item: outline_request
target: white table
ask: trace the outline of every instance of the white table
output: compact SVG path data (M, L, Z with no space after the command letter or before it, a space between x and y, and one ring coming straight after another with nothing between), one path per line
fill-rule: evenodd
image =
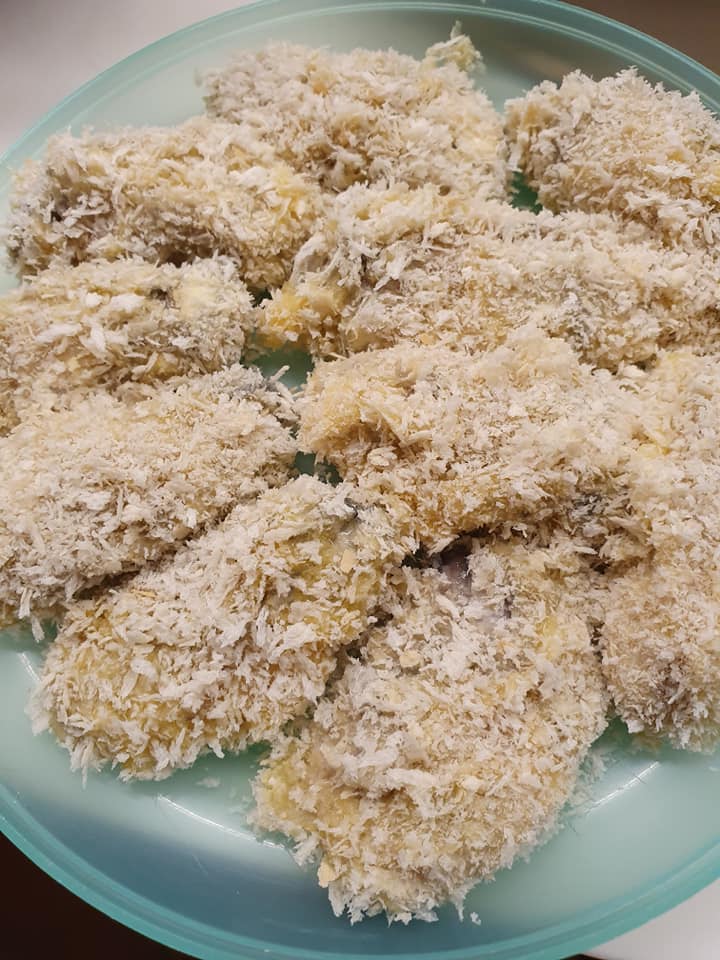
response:
M31 124L67 94L116 61L164 35L196 21L241 5L242 0L126 0L120 3L104 0L12 0L3 4L0 13L0 152L4 151ZM645 926L594 951L592 955L605 960L717 960L720 956L720 881L684 904ZM601 11L603 4L600 0L592 6Z

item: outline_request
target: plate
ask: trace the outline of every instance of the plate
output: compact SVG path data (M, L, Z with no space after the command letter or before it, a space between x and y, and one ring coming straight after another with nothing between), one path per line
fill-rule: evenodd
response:
M388 927L380 917L353 927L334 916L312 876L299 872L283 845L258 841L243 823L257 754L223 760L209 759L161 784L121 785L110 773L89 778L87 786L68 770L67 755L47 736L33 738L23 710L40 662L40 652L28 635L9 630L0 639L0 697L5 707L0 733L0 814L5 833L42 868L98 908L151 937L208 960L227 958L421 957L434 960L559 958L616 936L687 897L720 873L720 757L701 757L668 751L656 756L635 752L619 727L609 732L594 752L604 759L605 771L567 815L567 828L531 858L471 892L465 914L477 913L479 925L445 910L438 923ZM557 79L577 66L599 77L635 62L648 77L685 91L696 87L712 109L720 110L720 81L705 69L650 38L581 10L540 0L510 0L480 4L403 2L367 3L270 0L201 23L148 47L86 85L40 122L0 162L0 209L6 204L10 169L41 149L48 135L67 126L174 123L203 108L194 71L222 62L231 50L281 38L342 48L392 46L416 54L447 34L457 18L482 51L488 68L483 84L498 105L543 78ZM11 286L14 278L2 274L0 286Z

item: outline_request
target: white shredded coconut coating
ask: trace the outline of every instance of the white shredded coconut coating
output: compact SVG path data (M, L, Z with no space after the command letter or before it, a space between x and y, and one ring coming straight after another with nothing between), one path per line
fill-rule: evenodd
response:
M359 49L344 53L281 43L270 44L257 51L241 51L227 67L209 72L205 78L209 114L238 123L274 148L294 169L311 175L326 189L342 191L355 182L402 181L416 186L431 182L445 189L498 197L505 196L505 175L501 157L502 121L485 94L473 88L473 74L480 65L480 57L468 37L454 31L450 40L430 47L421 61L392 50L375 51Z
M286 481L298 446L289 431L295 420L287 390L264 380L260 372L238 366L150 391L146 399L132 403L99 392L59 410L28 409L21 424L0 441L0 615L3 620L38 616L104 578L132 571L176 548L180 542L226 514L238 502Z
M614 480L623 468L627 444L639 422L633 396L620 378L580 363L568 342L549 338L531 326L512 332L505 346L469 357L447 348L403 345L317 365L310 377L301 406L300 444L336 466L342 477L355 481L398 511L405 508L410 529L429 549L438 550L462 533L507 522L540 522L592 494L615 496Z
M552 553L517 542L473 543L466 575L441 570L401 568L394 577L394 593L384 604L391 621L370 631L359 658L351 660L299 734L281 739L255 781L256 822L262 829L281 830L295 841L298 861L315 860L319 884L327 888L336 915L346 910L352 922L385 910L389 920L435 919L434 908L450 899L460 909L467 890L545 839L572 790L583 756L605 727L607 698L587 627L564 598L576 588L575 575L552 569Z
M211 372L241 359L246 334L252 329L255 311L249 293L231 260L222 258L196 261L182 266L154 265L137 260L91 261L72 268L59 262L0 298L0 413L8 427L17 422L27 404L55 404L60 396L73 392L101 388L114 392L124 383L154 384L178 376Z
M544 206L556 211L571 208L592 211L611 211L627 221L643 223L659 238L668 243L700 244L711 248L720 241L720 122L703 104L695 91L687 96L650 83L631 69L596 81L578 71L567 75L559 86L547 80L532 89L523 97L506 102L505 124L511 168L522 170Z
M716 349L720 322L720 260L701 250L664 249L640 228L632 230L607 214L574 212L558 216L519 210L498 202L476 201L455 193L444 196L433 186L412 190L401 184L392 188L352 187L336 198L319 228L298 253L290 280L262 305L258 318L260 339L271 348L290 342L323 357L381 348L404 342L446 345L478 352L501 344L512 330L530 320L551 334L566 338L586 361L613 369L625 361L647 361L663 346L687 342L698 343L705 350Z
M317 187L274 156L272 150L235 125L197 116L176 127L130 128L75 137L67 133L50 138L42 161L27 161L17 174L6 241L9 254L23 275L42 271L54 258L72 264L97 257L110 259L136 255L154 262L178 262L220 254L235 259L241 278L251 287L262 288L282 282L288 274L294 254L312 230L322 202Z
M73 769L99 768L109 762L118 767L121 778L161 779L207 752L240 751L253 742L276 737L284 723L318 701L335 666L337 652L365 630L390 570L415 545L400 536L382 509L357 506L356 491L347 484L334 488L305 475L247 505L239 505L222 524L187 545L160 568L143 571L125 587L71 608L48 654L32 707L36 729L50 728L70 752Z

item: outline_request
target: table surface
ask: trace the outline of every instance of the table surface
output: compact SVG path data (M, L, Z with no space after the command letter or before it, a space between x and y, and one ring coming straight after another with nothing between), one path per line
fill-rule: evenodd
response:
M68 93L122 57L164 35L200 19L241 5L239 0L125 0L119 5L107 0L1 0L0 11L0 154L32 123ZM5 881L3 893L3 941L8 957L31 960L42 957L115 960L169 960L183 955L150 941L107 918L48 878L2 837L0 855ZM619 960L713 960L720 956L720 882L657 920L593 952L594 957ZM575 5L594 10L652 34L720 72L720 0L579 0ZM52 62L52 85L47 82L48 72L37 66Z

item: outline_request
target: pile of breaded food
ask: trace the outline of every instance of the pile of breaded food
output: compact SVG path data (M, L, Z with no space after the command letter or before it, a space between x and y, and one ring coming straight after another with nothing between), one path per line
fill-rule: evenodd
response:
M336 913L425 919L547 838L573 789L587 751L615 715L645 744L712 751L720 736L720 125L699 99L651 85L632 69L598 80L577 73L539 85L498 113L474 82L482 63L469 39L457 31L418 60L391 50L342 53L282 44L245 52L205 77L206 113L173 127L61 134L19 171L4 239L20 283L0 300L0 608L2 622L58 623L30 709L37 730L50 729L81 772L111 766L124 779L163 779L209 751L222 756L261 741L270 745L254 782L253 825L290 837L298 862L311 861ZM304 350L316 364L302 389L290 389L251 365L263 353L287 347ZM539 199L531 209L512 204L519 173ZM315 476L297 470L298 453L316 455Z

